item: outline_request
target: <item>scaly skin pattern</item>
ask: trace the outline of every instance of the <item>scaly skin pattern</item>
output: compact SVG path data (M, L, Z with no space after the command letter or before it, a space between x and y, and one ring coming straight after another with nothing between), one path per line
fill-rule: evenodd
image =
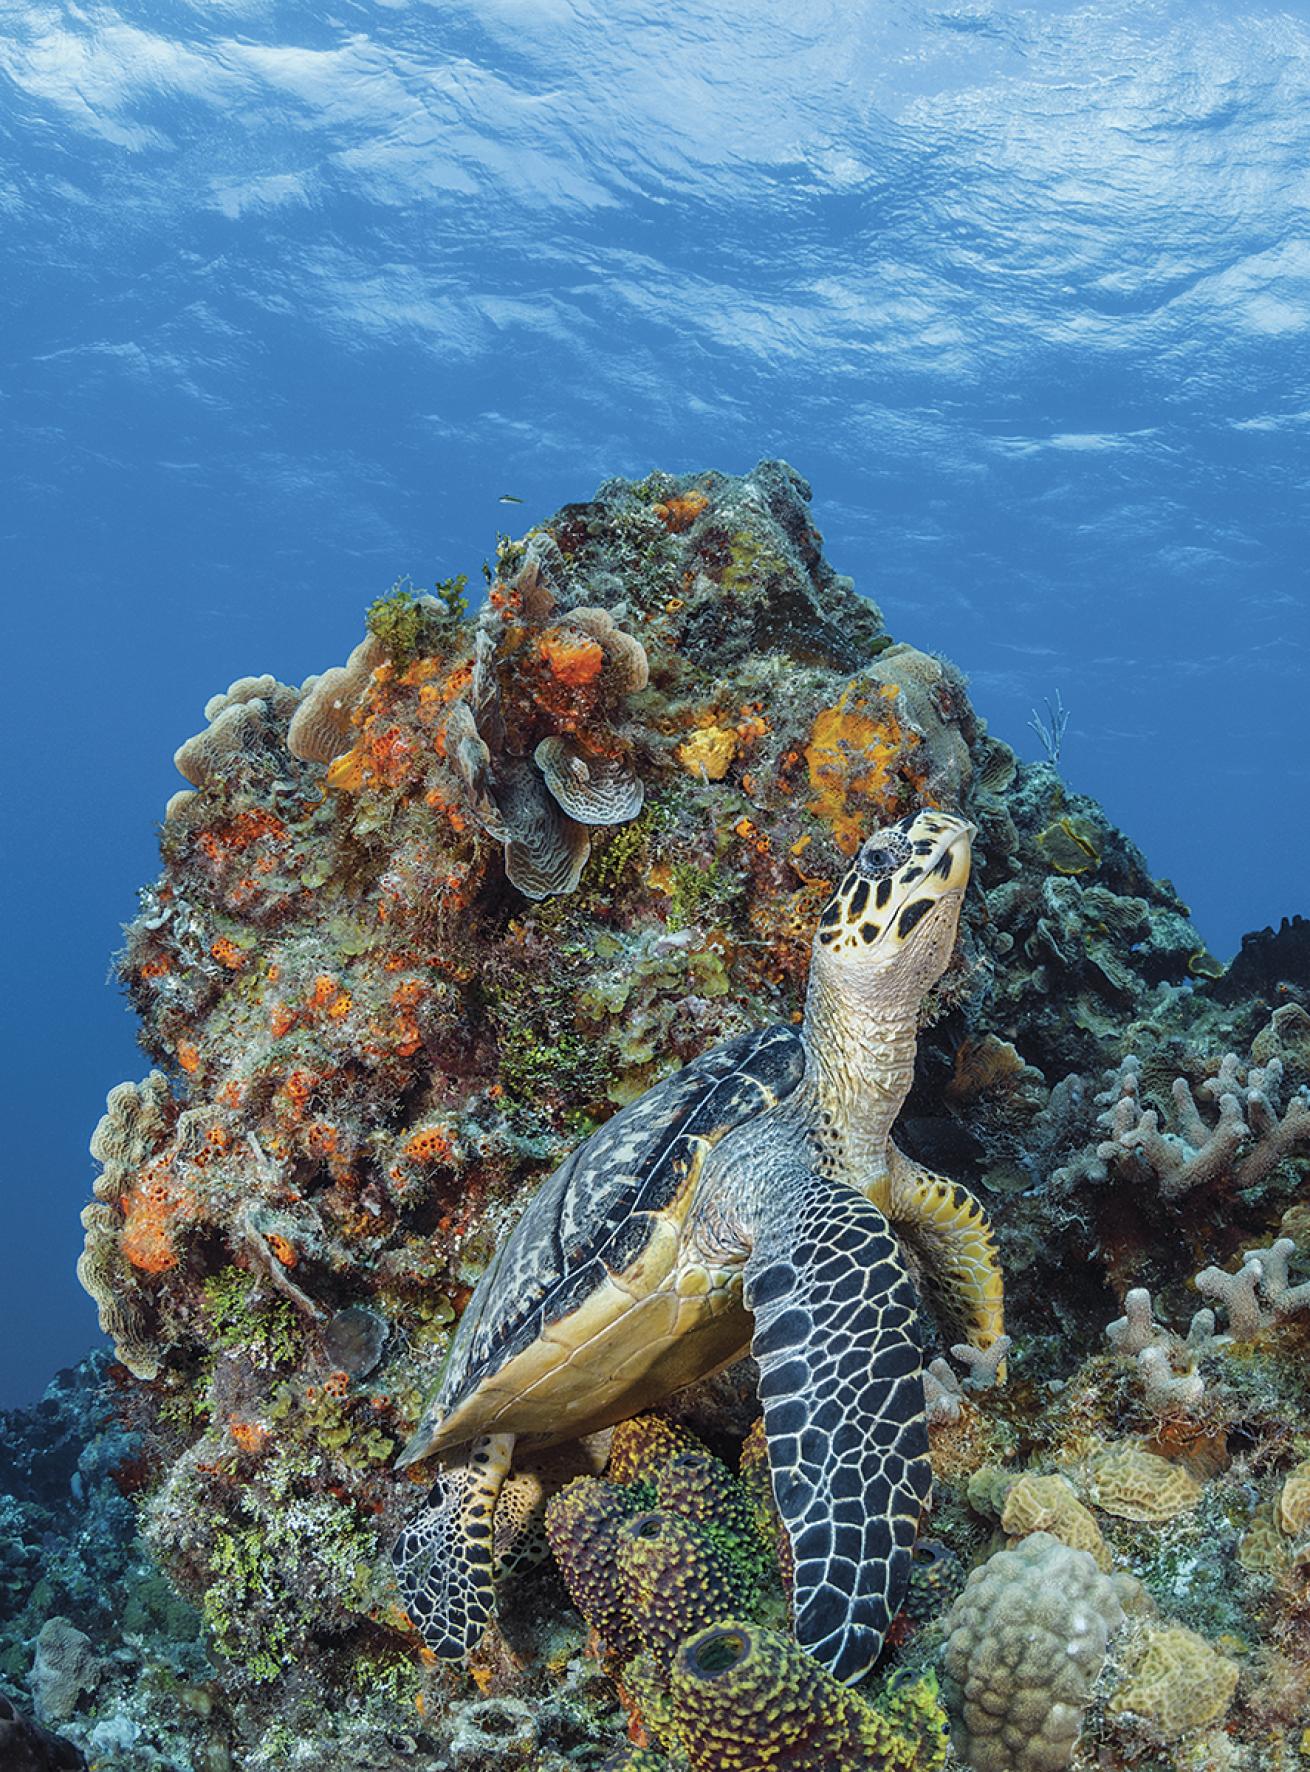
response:
M514 1443L510 1434L480 1437L466 1462L439 1474L422 1513L406 1527L393 1548L393 1560L401 1572L410 1617L435 1653L444 1659L459 1660L476 1646L494 1612L493 1518L497 1497L509 1469Z
M803 1028L772 1028L714 1049L613 1118L545 1182L470 1300L441 1386L400 1462L488 1434L554 1441L593 1431L642 1410L751 1347L759 1362L774 1495L792 1541L797 1639L841 1680L855 1680L872 1664L908 1580L910 1552L929 1487L916 1300L884 1207L902 1216L941 1267L980 1346L1001 1333L1000 1282L986 1221L971 1194L909 1165L888 1138L912 1079L918 1004L949 961L969 869L969 825L930 809L868 839L818 922ZM489 1609L490 1566L468 1556L449 1559L445 1598L433 1588L429 1558L418 1591L433 1648L448 1655ZM445 1476L429 1502L445 1522L461 1496L481 1527L482 1485ZM398 1540L394 1561L413 1614L416 1546L432 1536L421 1520ZM452 1631L437 1616L445 1604L461 1621Z

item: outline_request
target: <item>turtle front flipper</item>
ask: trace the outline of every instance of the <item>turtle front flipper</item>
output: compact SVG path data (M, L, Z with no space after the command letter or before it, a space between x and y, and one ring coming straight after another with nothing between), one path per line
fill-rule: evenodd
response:
M443 1660L459 1661L475 1648L495 1610L493 1523L497 1498L510 1466L515 1436L494 1433L475 1440L464 1463L448 1466L439 1473L423 1508L398 1536L390 1554L408 1614L431 1650Z
M960 1327L966 1339L983 1351L989 1348L1004 1334L1003 1277L993 1232L984 1208L972 1192L961 1184L923 1168L890 1145L887 1173L869 1194L922 1265L928 1302Z
M753 1353L761 1369L759 1388L774 1496L793 1549L793 1623L798 1642L843 1682L856 1681L873 1664L909 1581L912 1549L931 1488L916 1297L885 1216L853 1186L815 1174L772 1175L767 1210L761 1213L744 1274L744 1301L754 1317Z

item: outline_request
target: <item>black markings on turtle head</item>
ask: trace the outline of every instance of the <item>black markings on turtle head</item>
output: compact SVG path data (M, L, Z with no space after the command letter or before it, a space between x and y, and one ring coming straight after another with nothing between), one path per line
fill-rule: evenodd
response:
M897 935L904 940L925 916L932 910L936 901L926 898L914 900L902 910L897 922Z
M944 879L948 878L952 871L954 863L954 856L951 850L947 850L930 870L930 874L939 876Z
M879 881L876 889L875 900L878 909L884 909L889 901L892 890L892 882L890 878L884 878Z
M848 915L851 920L855 920L861 916L868 902L870 887L869 881L861 879L855 887L851 895L848 906Z
M820 929L829 929L838 923L841 917L841 908L838 901L834 900L826 906L819 919Z
M860 927L860 933L864 943L869 943L877 939L881 931L881 925L865 922Z

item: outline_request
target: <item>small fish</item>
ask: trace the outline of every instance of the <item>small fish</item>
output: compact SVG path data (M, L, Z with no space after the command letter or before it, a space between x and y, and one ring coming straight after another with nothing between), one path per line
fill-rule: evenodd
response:
M498 501L504 505L519 505L525 502L523 499L514 495L508 494L501 494Z

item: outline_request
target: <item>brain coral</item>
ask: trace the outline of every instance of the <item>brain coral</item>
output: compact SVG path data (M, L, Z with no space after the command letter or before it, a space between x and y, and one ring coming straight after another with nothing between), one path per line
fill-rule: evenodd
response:
M1002 1528L1015 1539L1035 1533L1048 1533L1073 1548L1089 1553L1101 1569L1109 1569L1112 1560L1094 1516L1079 1501L1067 1480L1055 1473L1046 1476L1024 1473L1007 1489L1001 1516Z
M1239 1678L1240 1668L1196 1633L1179 1625L1148 1627L1128 1678L1117 1687L1109 1702L1112 1712L1131 1712L1152 1723L1167 1742L1220 1719L1226 1714Z
M1280 1491L1277 1502L1277 1522L1282 1532L1290 1537L1298 1537L1310 1529L1310 1460L1304 1460L1288 1474Z
M998 1552L972 1574L947 1618L944 1697L952 1720L955 1748L975 1772L1054 1772L1068 1764L1112 1634L1124 1618L1111 1583L1086 1553L1069 1547L1046 1532L1034 1532L1012 1550Z
M1197 1504L1202 1489L1180 1465L1129 1445L1108 1452L1092 1462L1089 1481L1090 1494L1097 1507L1116 1517L1142 1522L1164 1521Z

